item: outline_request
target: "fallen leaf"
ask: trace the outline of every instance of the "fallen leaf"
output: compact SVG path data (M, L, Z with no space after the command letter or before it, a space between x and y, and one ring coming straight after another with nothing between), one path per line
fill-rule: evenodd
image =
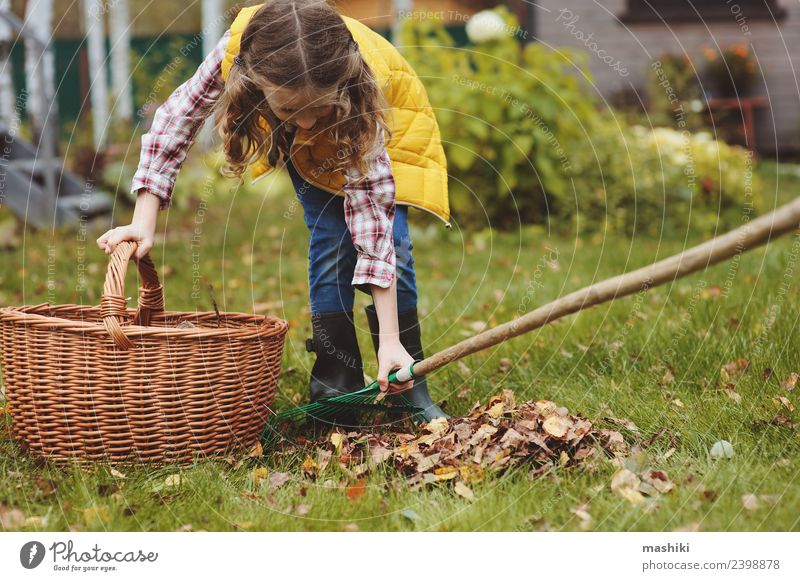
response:
M301 468L303 473L307 476L311 478L316 477L317 470L319 467L318 463L310 456L307 456L302 464Z
M728 397L737 403L741 403L741 395L736 392L733 384L728 384L724 389L724 391Z
M306 515L311 510L312 506L309 504L299 504L295 509L295 514L302 516Z
M570 509L570 512L576 515L580 519L580 523L579 528L584 531L589 530L591 527L592 518L588 511L588 504L583 504L573 509Z
M263 448L261 443L257 441L249 450L249 456L253 458L261 458L263 455Z
M257 488L261 485L263 481L267 479L269 475L268 469L264 467L257 467L253 472L252 477L253 483Z
M459 479L454 486L454 491L460 496L470 501L474 501L474 494L472 490L465 484Z
M458 474L458 469L453 466L449 466L445 467L437 468L434 471L434 476L436 481L449 480L455 478Z
M795 425L794 421L789 418L789 417L782 413L778 413L773 419L771 423L777 426L785 427L793 429Z
M557 415L551 415L545 419L542 425L543 428L546 433L551 436L558 439L564 439L567 433L572 426L572 422L567 418Z
M427 423L424 427L424 429L431 433L439 436L443 435L447 432L449 428L449 424L446 418L436 418Z
M126 475L118 470L114 468L110 468L110 474L116 478L122 479L126 479Z
M757 496L753 494L746 494L741 496L741 500L743 507L747 510L752 511L757 510L760 506L760 504Z
M330 440L333 445L335 450L337 453L341 452L342 445L344 440L344 436L338 432L333 432L330 436Z
M167 477L164 481L164 487L176 487L180 486L181 482L181 476L178 474L174 474Z
M17 530L23 527L26 520L24 514L21 510L15 508L7 510L4 504L0 504L0 527L5 531L12 531Z
M274 472L269 477L269 483L270 487L274 488L278 488L282 486L288 482L291 478L290 473L284 472Z
M782 407L786 409L791 412L795 410L795 406L784 396L777 396L773 398L773 402L778 408Z
M675 488L675 483L667 476L666 472L659 470L649 470L642 475L642 482L647 484L660 494L665 494Z
M727 363L721 368L720 373L722 379L725 383L734 382L740 378L747 370L749 366L749 360L746 358L741 358Z
M472 464L467 464L459 467L459 474L462 480L466 483L474 483L482 481L484 477L484 470L480 465Z
M366 487L365 480L360 479L352 485L347 487L345 491L348 498L352 501L356 500L363 495L366 491Z
M629 470L623 468L613 476L610 484L612 492L616 493L635 505L641 503L644 499L639 490L641 482L638 476Z
M788 391L793 390L800 382L800 375L796 372L791 372L788 377L781 385L782 388Z

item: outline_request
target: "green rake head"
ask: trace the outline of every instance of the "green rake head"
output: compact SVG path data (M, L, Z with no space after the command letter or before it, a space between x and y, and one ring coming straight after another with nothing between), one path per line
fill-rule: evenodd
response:
M306 417L312 417L323 420L330 418L344 408L355 409L361 411L380 411L407 412L415 423L419 423L423 420L419 414L423 411L421 407L413 406L403 393L378 399L383 393L377 380L355 392L327 398L302 406L287 410L273 416L267 424L261 436L262 446L267 447L272 445L284 437L278 427L285 422L295 422ZM398 371L394 371L387 376L390 383L402 383L397 380Z

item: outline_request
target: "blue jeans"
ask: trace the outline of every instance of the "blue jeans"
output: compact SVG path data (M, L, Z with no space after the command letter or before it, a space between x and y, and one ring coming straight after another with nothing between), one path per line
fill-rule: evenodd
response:
M344 197L327 192L305 181L289 160L287 165L297 196L303 208L305 222L310 232L309 251L309 289L311 314L349 311L353 311L356 288L371 296L369 285L351 285L357 260L357 253L344 217ZM417 292L411 241L407 223L408 206L397 204L393 224L393 232L396 255L396 269L398 313L417 308Z

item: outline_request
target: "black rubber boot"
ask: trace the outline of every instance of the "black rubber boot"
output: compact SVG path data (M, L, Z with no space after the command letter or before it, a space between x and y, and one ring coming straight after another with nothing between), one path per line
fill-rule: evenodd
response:
M354 392L364 387L364 381L362 360L357 340L353 318L353 311L345 312L311 314L313 337L306 341L306 351L316 353L316 360L312 368L309 383L311 403L321 399ZM334 424L347 427L358 426L356 411L345 408L335 414L314 419L314 423Z
M398 314L400 342L409 354L416 360L424 359L417 310L414 309ZM413 388L402 393L413 405L424 410L418 415L427 422L437 418L450 418L440 407L433 402L428 392L426 376L416 378ZM379 347L379 323L376 310L374 305L368 305L365 310L376 355Z

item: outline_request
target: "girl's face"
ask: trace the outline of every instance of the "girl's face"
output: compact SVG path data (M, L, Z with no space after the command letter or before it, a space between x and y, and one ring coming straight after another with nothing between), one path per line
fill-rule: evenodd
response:
M283 89L278 89L269 92L265 92L265 96L271 109L280 120L287 123L301 128L305 130L320 129L324 122L333 112L333 105L325 104L325 99L317 98L310 101L294 91Z

